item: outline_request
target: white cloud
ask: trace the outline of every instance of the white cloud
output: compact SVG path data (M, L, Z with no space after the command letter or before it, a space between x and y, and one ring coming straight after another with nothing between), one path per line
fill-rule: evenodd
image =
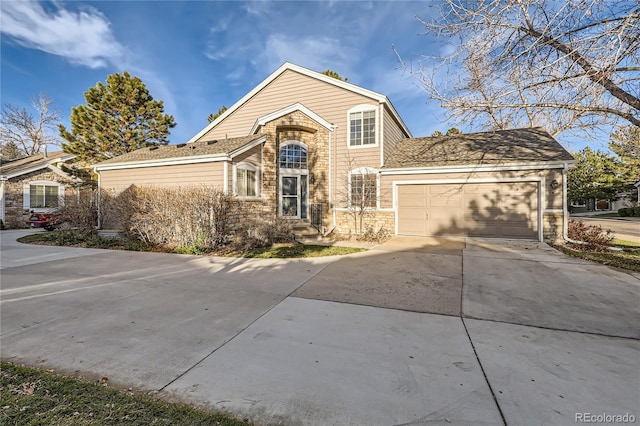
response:
M274 70L283 63L288 61L317 71L322 71L329 68L346 74L350 68L352 56L347 48L338 40L327 36L305 37L298 37L281 34L271 34L267 40L264 51L256 62L258 64L264 64L267 70Z
M22 46L43 51L48 53L66 58L71 62L93 68L103 67L122 55L124 50L123 46L116 41L112 33L110 21L100 12L92 8L88 8L76 13L58 7L55 12L50 12L44 9L41 3L28 1L1 1L1 32L10 37Z

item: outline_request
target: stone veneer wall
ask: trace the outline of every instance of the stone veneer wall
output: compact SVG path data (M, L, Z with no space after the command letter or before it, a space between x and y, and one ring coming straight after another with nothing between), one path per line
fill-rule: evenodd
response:
M49 170L37 171L11 179L5 182L5 227L9 229L28 228L26 222L29 217L29 210L23 208L23 188L24 184L34 181L53 181L58 182L64 185L64 198L68 197L75 193L76 190L70 186L71 182L59 175Z
M366 212L363 222L363 230L370 228L375 232L379 232L383 229L391 234L395 234L395 213L392 211L374 211ZM352 212L341 210L336 212L336 227L335 231L344 236L354 235L357 228L354 228L354 218ZM359 221L359 217L355 219Z
M278 209L279 161L278 155L281 144L290 140L300 141L308 146L309 176L308 187L309 199L309 220L310 218L310 204L323 204L323 224L326 229L331 223L329 199L329 130L299 111L295 111L270 122L266 123L261 132L267 136L263 152L262 189L263 209L275 215ZM311 182L312 175L316 182Z
M563 213L543 213L543 239L548 242L557 242L562 240L563 238L562 232L563 228Z

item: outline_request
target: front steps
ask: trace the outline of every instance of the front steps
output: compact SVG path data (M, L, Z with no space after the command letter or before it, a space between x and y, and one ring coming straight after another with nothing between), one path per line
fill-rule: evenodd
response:
M301 242L301 241L316 240L322 240L323 235L319 233L317 229L316 229L307 222L301 222L293 224L293 233L295 237L295 240Z

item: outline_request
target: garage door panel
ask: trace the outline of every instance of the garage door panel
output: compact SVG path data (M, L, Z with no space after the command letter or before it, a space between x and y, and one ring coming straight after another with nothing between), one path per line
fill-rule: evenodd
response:
M427 220L428 218L428 212L426 209L420 208L406 208L403 213L403 217L407 220Z
M404 186L402 193L403 194L405 194L410 197L412 196L419 195L424 195L428 193L429 189L429 188L419 185L409 185L405 187Z
M484 183L399 185L398 190L398 233L409 235L440 235L538 239L538 199L536 182L518 182L516 183Z

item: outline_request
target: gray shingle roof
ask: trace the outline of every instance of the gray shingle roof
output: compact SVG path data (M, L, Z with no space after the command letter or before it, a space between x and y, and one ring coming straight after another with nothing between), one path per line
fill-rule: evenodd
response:
M573 161L573 157L554 138L541 128L519 129L433 137L413 138L403 139L396 144L393 151L384 164L383 169L398 168L409 168L466 165L499 164L553 161Z
M26 172L35 168L43 168L50 164L51 164L68 159L74 158L74 155L68 154L61 151L49 153L47 155L43 154L37 154L19 159L0 163L0 175L13 175L13 176L21 174L22 172Z
M142 148L104 161L96 164L96 166L125 163L131 163L154 160L181 158L206 155L227 154L263 136L264 135L252 135L248 136L207 141L199 141L187 144L170 145Z

